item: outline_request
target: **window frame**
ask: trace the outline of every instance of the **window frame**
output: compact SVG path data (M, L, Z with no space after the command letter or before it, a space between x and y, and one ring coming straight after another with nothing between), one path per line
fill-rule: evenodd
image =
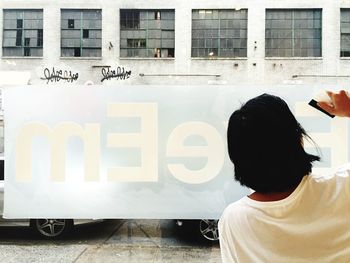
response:
M102 59L102 30L103 12L103 8L76 8L78 9L70 8L60 8L60 33L61 31L60 40L61 43L60 48L60 59ZM83 23L90 20L97 20L99 24L99 28L84 28ZM79 31L79 38L62 37L64 31L69 32ZM68 39L74 40L79 39L79 47L74 45L71 46L67 45L63 46L63 40L70 40ZM65 11L70 12L76 12L79 16L79 18L67 18L63 19L63 14ZM98 47L84 46L84 42L88 42L89 40L93 40L98 41ZM84 11L86 16L91 11L98 13L99 18L90 18L88 19L84 18ZM88 50L94 50L98 55L82 55ZM101 37L92 37L91 31L96 31L96 35ZM86 30L89 32L88 37L84 37L84 31ZM64 20L67 20L67 27L62 26ZM71 54L67 55L68 54L67 50L70 50ZM74 27L70 27L73 23ZM78 24L81 27L77 27ZM76 50L79 49L79 52Z
M43 58L44 49L44 38L43 34L44 26L44 8L2 8L3 17L2 38L2 57L17 58ZM16 26L12 28L5 28L5 20L11 20L16 21ZM32 20L37 21L38 26L34 28L26 28L25 23ZM21 50L21 55L17 54L13 55L7 54L6 49L16 49ZM21 13L21 18L7 18L5 17L12 12L17 13ZM33 18L26 18L26 12L34 12L39 17ZM15 32L16 37L5 37L5 32L11 32L11 31ZM15 39L15 44L13 45L9 44L5 45L5 41L11 39ZM38 45L38 33L40 31L42 32L41 45ZM30 31L36 31L36 35L28 37L26 33ZM36 45L26 45L26 39L29 39L29 42L36 43ZM40 55L32 55L32 50L36 50L35 53ZM37 40L34 42L32 41ZM8 12L8 14L5 13Z
M343 21L343 11L345 11L349 12L349 22L348 22L350 25L350 8L340 8L340 19L339 17L340 26L339 30L340 35L340 39L339 43L340 43L339 51L340 51L339 55L341 59L349 59L350 57L350 49L349 51L344 51L342 50L343 40L342 36L344 35L348 35L350 39L350 31L349 29L349 33L342 33L342 23L348 21ZM349 55L343 55L343 52L348 52L349 54Z
M322 59L323 53L323 8L266 8L265 11L265 39L264 37L265 43L265 59ZM312 49L314 53L318 48L320 52L319 56L313 56L293 55L295 50L299 50L303 50L303 48L295 49L295 40L294 36L295 34L295 30L294 26L295 20L302 20L304 19L299 19L291 20L293 24L291 30L293 38L291 38L291 43L292 56L273 56L267 55L267 49L277 49L275 48L267 48L268 43L268 39L273 40L280 39L285 40L290 38L273 38L271 37L267 38L267 30L272 30L267 25L268 21L267 16L268 18L268 11L288 11L292 12L301 11L319 11L320 15L319 20L320 24L320 28L314 27L310 28L313 30L318 30L320 38L298 38L301 40L310 39L315 40L315 39L319 40L319 48L311 47L313 48L306 48L307 52ZM299 30L306 30L306 28L299 28ZM315 21L314 17L313 19L307 19ZM316 31L314 31L313 34L314 36ZM275 20L281 20L280 18ZM306 17L304 20L307 20ZM269 19L272 20L274 19ZM282 49L284 48L279 48Z
M175 59L175 22L176 10L167 8L161 9L146 9L138 8L136 9L124 8L119 9L119 24L120 28L119 33L120 41L119 52L119 59ZM143 44L134 47L127 45L132 42L136 42L145 43L145 47ZM158 24L157 28L153 28L151 24ZM133 36L129 36L132 32Z
M244 59L248 59L248 8L234 9L236 8L218 8L214 9L191 9L191 59L216 59L220 60ZM217 21L217 28L206 27L202 29L194 28L194 23L201 21L205 24L208 20ZM217 31L217 37L194 37L195 31L203 31L202 34L207 35L206 31L211 31L211 35L215 32L213 30ZM204 55L194 55L195 50L199 51L203 49ZM198 16L203 15L204 19L197 18L193 17L197 14L194 12L198 12ZM231 52L233 55L220 55L224 52ZM243 10L245 13L245 18L242 20L241 13ZM207 14L211 14L212 18L206 18ZM241 33L245 34L245 37L241 37ZM213 56L209 52L212 48ZM240 33L238 37L236 36L237 32ZM209 53L206 56L206 49ZM198 45L195 45L195 41L197 41ZM200 43L205 47L200 47ZM234 55L236 51L239 55ZM242 27L241 25L242 21L244 21ZM217 52L215 56L215 48ZM245 54L240 55L241 52ZM239 20L239 26L237 25ZM228 23L225 26L224 23ZM229 27L228 24L232 24ZM226 37L222 36L226 34ZM216 47L213 47L215 43ZM231 46L229 49L228 45Z

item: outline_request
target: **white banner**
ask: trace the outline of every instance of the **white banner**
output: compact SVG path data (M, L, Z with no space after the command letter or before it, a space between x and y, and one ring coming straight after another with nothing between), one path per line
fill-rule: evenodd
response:
M306 104L322 86L296 86L129 86L107 87L96 86L42 87L28 86L4 89L5 133L5 200L4 217L9 218L176 218L218 218L226 206L250 192L234 181L233 165L229 161L226 148L226 135L227 121L231 113L247 100L265 92L278 95L285 99L299 120L321 149L323 161L316 166L315 172L328 172L330 168L348 161L349 123L346 119L337 118L331 119ZM315 153L315 149L309 148L309 152Z

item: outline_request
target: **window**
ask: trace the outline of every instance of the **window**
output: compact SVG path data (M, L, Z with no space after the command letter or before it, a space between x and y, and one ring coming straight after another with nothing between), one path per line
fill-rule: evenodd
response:
M192 57L247 57L247 9L237 10L228 10L224 9L222 10L192 10Z
M122 9L120 12L120 57L153 57L157 58L174 57L175 49L175 10L146 10Z
M68 28L70 29L74 29L74 19L68 19Z
M350 9L341 9L341 26L340 30L341 34L341 43L340 56L343 57L350 57Z
M287 9L282 10L276 9L266 10L265 51L266 57L322 57L322 13L321 9L295 9L297 10Z
M83 29L83 38L89 38L89 30L87 29Z
M43 55L43 10L39 9L3 9L3 56L39 56L39 57Z
M17 30L16 33L16 45L17 47L21 47L22 45L22 37L23 33L22 35L22 30Z
M39 29L37 33L37 45L38 47L42 47L43 45L43 30L41 29Z
M127 47L130 48L142 48L140 47L145 48L146 46L146 40L144 39L127 39Z
M74 57L80 57L81 55L81 49L79 48L74 48Z
M98 9L61 9L61 57L101 57L102 53L102 36L101 38L102 30L102 12Z
M24 41L24 47L25 45L24 52L24 56L30 56L30 48L28 48L30 45L30 38L25 38Z
M155 20L161 20L161 12L159 11L155 11Z
M27 47L30 46L30 38L25 38L25 44L23 44Z
M124 29L139 29L140 27L140 11L138 10L121 10L120 13L120 18L121 28ZM145 12L147 12L146 10Z
M17 19L17 28L18 28L22 29L23 27L23 19Z
M30 56L31 52L30 54L30 48L24 48L24 56Z

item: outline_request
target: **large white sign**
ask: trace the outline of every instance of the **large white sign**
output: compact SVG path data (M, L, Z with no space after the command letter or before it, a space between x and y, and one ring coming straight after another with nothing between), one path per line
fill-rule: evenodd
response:
M9 218L196 218L218 218L226 206L249 192L233 180L233 166L229 161L226 149L226 135L227 121L231 113L247 100L265 92L283 97L321 149L323 162L318 165L317 172L327 172L328 168L348 161L348 121L344 119L331 119L307 105L308 100L322 87L288 86L265 87L261 86L158 86L78 87L41 87L27 86L4 89L5 129L5 203L4 217Z

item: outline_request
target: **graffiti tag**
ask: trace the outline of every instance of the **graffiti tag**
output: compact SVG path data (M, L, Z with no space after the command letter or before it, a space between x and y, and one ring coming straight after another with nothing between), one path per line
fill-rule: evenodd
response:
M72 71L64 70L55 70L54 66L50 72L50 69L49 68L45 68L44 73L44 77L40 78L43 80L44 80L48 81L46 82L47 84L50 82L58 82L62 80L69 83L73 83L73 82L78 80L79 76L79 74L77 73L72 73Z
M105 80L109 80L113 78L114 78L122 80L129 79L131 74L131 70L128 71L123 67L118 66L115 70L111 70L110 67L106 67L102 68L102 74L103 78L101 80L102 83Z

